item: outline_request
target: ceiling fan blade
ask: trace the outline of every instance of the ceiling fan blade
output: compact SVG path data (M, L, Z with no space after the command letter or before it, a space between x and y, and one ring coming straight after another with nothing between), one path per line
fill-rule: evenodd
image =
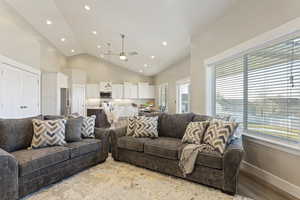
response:
M128 55L133 56L138 55L138 52L134 52L136 51L132 52L128 52Z

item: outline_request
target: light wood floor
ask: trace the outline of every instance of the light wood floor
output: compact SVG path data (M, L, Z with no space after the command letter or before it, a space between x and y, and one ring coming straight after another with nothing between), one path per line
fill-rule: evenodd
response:
M277 188L275 188L269 184L260 179L249 174L245 172L241 172L240 175L239 180L238 193L241 195L257 200L300 200L284 192Z

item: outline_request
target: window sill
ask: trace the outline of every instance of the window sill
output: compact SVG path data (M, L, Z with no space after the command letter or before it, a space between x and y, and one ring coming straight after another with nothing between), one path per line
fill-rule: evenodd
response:
M300 145L298 144L291 144L283 142L268 138L260 136L255 134L243 133L243 136L246 136L247 139L253 142L266 146L270 148L276 149L280 151L286 152L291 154L299 156L300 154Z

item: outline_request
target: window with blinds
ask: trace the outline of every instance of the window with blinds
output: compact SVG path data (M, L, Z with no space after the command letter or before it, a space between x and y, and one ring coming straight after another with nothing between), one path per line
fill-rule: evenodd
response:
M244 89L243 58L237 58L221 64L215 67L215 75L216 97L215 95L216 102L215 106L216 114L223 116L229 115L233 117L238 123L243 123L243 87Z
M296 38L265 48L254 51L240 57L215 66L215 93L216 97L215 108L216 114L231 114L238 122L242 122L244 131L287 140L295 142L300 142L300 38Z

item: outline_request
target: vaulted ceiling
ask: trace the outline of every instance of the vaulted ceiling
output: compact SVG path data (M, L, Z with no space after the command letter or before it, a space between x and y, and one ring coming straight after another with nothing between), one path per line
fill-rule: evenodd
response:
M5 0L10 5L38 31L66 56L70 56L84 53L96 56L107 61L136 72L142 73L145 75L155 75L173 63L186 56L190 53L190 40L191 36L203 30L207 24L211 23L224 14L237 0ZM112 52L119 53L121 49L121 33L126 34L125 47L125 51L137 51L138 55L129 57L127 62L120 60L118 56L108 56L103 54L110 49ZM111 47L107 47L107 43L111 43ZM161 44L165 41L167 45Z

